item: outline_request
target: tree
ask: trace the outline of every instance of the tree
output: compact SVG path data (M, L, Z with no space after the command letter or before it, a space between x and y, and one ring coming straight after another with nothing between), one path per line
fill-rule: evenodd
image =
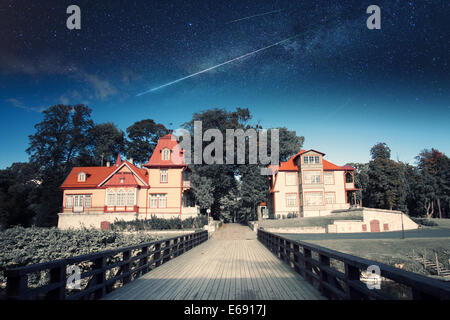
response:
M390 159L391 151L389 147L388 147L386 143L378 143L372 147L370 151L372 159L372 160L381 159Z
M368 201L369 206L377 208L393 210L407 211L406 202L406 185L404 168L393 160L390 160L390 148L384 143L380 143L371 148L372 159L369 163L368 171L367 172L369 180L367 187Z
M11 166L4 170L0 170L0 226L9 227L16 225L27 227L31 225L34 214L33 210L31 210L31 203L33 191L39 186L39 182L36 178L36 169L32 164L26 163L13 163Z
M295 131L290 131L285 127L281 127L276 129L280 130L279 131L279 143L280 161L286 161L292 156L299 152L301 149L305 140L303 136L297 136Z
M214 201L213 192L214 194L214 188L212 180L192 173L191 178L191 182L193 186L193 192L195 197L198 204L201 209L210 209Z
M30 145L27 151L30 155L30 162L36 167L39 174L37 178L40 182L39 186L32 193L33 201L30 207L35 213L35 219L34 223L40 226L52 226L56 225L57 219L57 213L60 211L62 195L59 187L62 183L74 165L83 165L79 160L82 155L88 153L89 137L89 133L94 124L90 117L91 109L84 105L55 105L44 111L44 119L34 127L37 129L35 134L29 136L30 141Z
M116 127L114 123L95 124L88 132L89 140L89 154L92 158L93 165L104 165L108 161L114 161L118 153L125 151L125 143L124 132Z
M136 162L141 164L148 161L153 151L157 144L159 139L170 132L164 125L157 123L151 119L147 119L136 122L132 125L126 129L128 135L127 148L126 152L128 156L133 158Z
M211 183L211 187L213 199L211 206L212 216L218 218L220 214L221 199L227 196L230 191L237 188L237 182L235 177L238 173L236 165L226 165L226 154L226 138L223 142L223 164L199 165L190 165L193 172L193 176L197 176L207 178ZM218 129L225 136L226 129L246 129L250 128L247 122L252 118L248 109L237 108L236 111L228 111L216 108L193 114L192 120L183 124L183 127L189 131L193 137L194 131L194 121L202 121L202 135L208 129ZM203 142L202 150L210 143ZM197 197L198 192L195 196Z
M450 212L450 159L444 154L436 149L432 148L431 150L426 149L421 152L416 158L418 164L418 168L421 174L421 186L422 190L421 198L425 198L423 202L427 217L432 217L436 211L440 219L441 218L446 216L445 212L447 208Z

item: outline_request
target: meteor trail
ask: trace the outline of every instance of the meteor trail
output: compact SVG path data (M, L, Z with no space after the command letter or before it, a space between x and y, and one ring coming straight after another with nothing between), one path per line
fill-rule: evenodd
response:
M230 21L225 24L228 24L240 21L247 20L252 18L266 15L280 12L286 9L279 9L281 10L276 10L260 14L250 16L246 17L231 21Z
M200 71L195 73L181 78L162 85L138 94L135 96L141 96L148 93L153 92L160 89L171 85L182 81L200 74L204 73L222 66L233 62L244 58L251 55L255 54L259 52L273 47L281 44L288 41L296 38L302 35L304 33L300 33L295 35L288 38L282 40L273 44L256 50L245 54L227 61L211 67Z

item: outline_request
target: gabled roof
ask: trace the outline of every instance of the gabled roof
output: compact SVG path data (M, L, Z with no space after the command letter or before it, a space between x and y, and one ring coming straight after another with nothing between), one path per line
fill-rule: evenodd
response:
M127 166L130 171L135 174L136 177L146 186L148 186L149 181L146 170L137 167L131 163L125 160L122 164L115 168L114 169L107 177L98 184L98 187L101 187L103 185L112 177L118 172L119 172L122 167Z
M184 156L183 151L180 147L175 136L171 134L167 134L159 139L158 143L153 152L151 157L144 167L186 167L184 160ZM169 160L162 160L162 150L167 148L171 151Z
M323 153L313 149L307 150L302 150L288 160L284 162L280 162L280 165L270 165L268 169L271 169L273 175L279 171L298 171L298 167L296 163L296 158L301 155L308 152L313 151L322 155L326 155ZM323 170L330 171L350 171L355 169L350 166L338 166L322 158L323 164Z
M98 187L103 184L125 165L133 172L135 173L139 180L141 180L147 187L149 182L148 174L146 169L139 168L127 161L123 161L117 168L115 165L110 167L74 167L69 174L66 179L63 183L60 188L64 189L69 188L94 188ZM83 183L78 181L78 174L81 172L86 173L86 179ZM138 181L134 180L136 183Z

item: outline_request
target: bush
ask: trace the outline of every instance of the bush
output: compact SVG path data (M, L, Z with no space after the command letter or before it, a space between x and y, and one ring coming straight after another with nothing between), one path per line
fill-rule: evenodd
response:
M169 219L159 218L153 215L152 215L150 219L137 219L133 221L122 221L116 220L111 226L111 230L118 231L130 231L128 232L137 231L164 230L196 229L201 228L207 224L207 217L200 216L195 218L189 218L182 220L178 217Z
M42 228L34 227L30 228L14 227L0 233L0 287L5 285L5 279L3 273L5 269L33 264L48 262L54 260L72 257L85 254L152 241L156 240L156 237L146 234L139 234L127 235L112 231L91 229L73 230L62 230L55 228Z
M411 218L413 221L420 225L427 226L437 226L439 225L435 222L426 218Z

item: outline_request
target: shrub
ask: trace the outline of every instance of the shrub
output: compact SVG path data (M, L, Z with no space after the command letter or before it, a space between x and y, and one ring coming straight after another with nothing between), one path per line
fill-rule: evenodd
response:
M111 225L111 230L118 231L138 231L161 230L168 230L173 229L177 230L184 229L197 229L202 227L207 224L207 217L201 216L193 218L192 217L182 220L178 217L169 219L159 218L153 215L152 215L150 219L137 219L133 221L129 221L117 220Z
M7 268L18 267L33 264L48 262L54 260L72 257L85 254L152 241L156 240L156 237L144 233L128 235L112 231L91 229L73 230L62 230L55 228L40 228L34 227L30 228L16 227L12 227L0 233L0 287L5 286L5 279L3 273Z

